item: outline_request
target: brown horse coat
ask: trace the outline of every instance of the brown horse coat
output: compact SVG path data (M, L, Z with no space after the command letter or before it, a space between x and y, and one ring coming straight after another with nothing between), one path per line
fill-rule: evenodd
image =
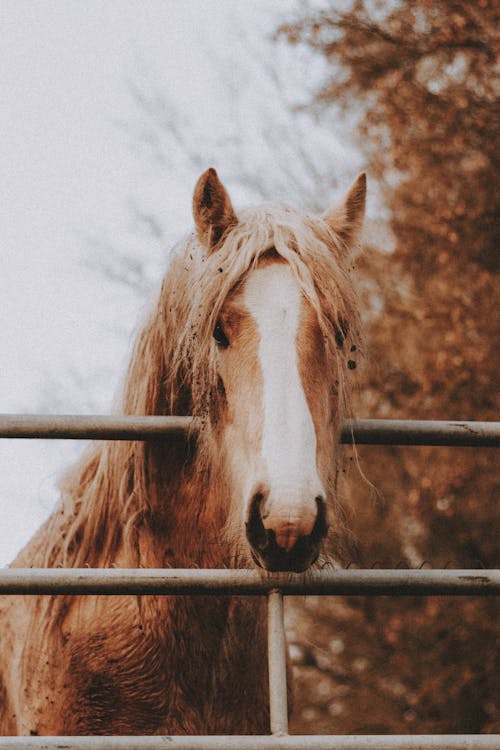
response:
M226 412L215 360L213 330L229 295L270 251L290 267L312 312L324 365L311 386L320 394L321 378L327 378L325 393L332 394L317 411L329 435L318 442L318 456L337 554L343 537L342 520L335 497L336 460L334 450L347 400L348 354L356 345L357 316L345 249L355 240L364 208L365 177L358 179L341 207L319 220L277 205L243 212L237 217L213 169L201 176L193 199L197 233L187 238L172 260L157 303L135 346L126 380L121 411L125 414L196 414L204 420L202 430L188 442L96 442L63 480L61 503L13 563L17 567L253 567L244 527L242 509L236 509L221 440ZM249 734L269 732L265 601L261 598L165 596L17 597L0 598L0 731L1 735L156 734ZM304 347L311 344L304 332Z

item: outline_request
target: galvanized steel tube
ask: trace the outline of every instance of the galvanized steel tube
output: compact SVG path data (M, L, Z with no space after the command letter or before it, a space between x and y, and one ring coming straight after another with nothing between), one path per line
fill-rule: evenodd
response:
M196 428L196 420L187 416L109 416L95 415L87 416L65 415L16 415L2 414L0 418L0 438L145 440L168 439L174 436L181 437L189 433L192 428ZM341 442L348 444L393 445L466 446L472 447L487 446L500 446L500 422L473 422L413 420L359 419L345 421L341 434Z
M99 439L122 440L147 440L185 436L193 425L193 418L180 416L114 416L92 415L87 416L71 415L15 415L1 414L0 419L0 438L61 439Z
M231 595L265 595L277 588L285 595L459 595L500 595L500 570L378 570L316 570L302 574L270 573L259 570L203 569L118 569L8 568L0 570L0 594L57 594L80 595L97 594L120 595L174 594Z
M286 640L284 620L284 603L282 593L278 590L272 590L268 596L268 654L270 725L272 734L281 735L288 733L287 681L286 668Z
M476 447L500 447L500 422L448 421L420 420L362 419L345 421L342 433L342 442L347 443L353 442L352 435L356 444L410 446L408 445L435 446Z
M316 735L278 736L160 736L150 737L140 736L118 737L0 737L0 750L180 750L497 750L500 746L500 735L391 735L337 736Z

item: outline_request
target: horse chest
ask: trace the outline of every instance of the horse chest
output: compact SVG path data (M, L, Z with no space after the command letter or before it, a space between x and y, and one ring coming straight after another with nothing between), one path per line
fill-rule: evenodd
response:
M216 603L211 599L190 609L184 600L163 613L165 620L156 616L153 623L123 616L111 626L81 635L67 638L64 653L62 693L66 696L61 714L64 722L63 733L144 734L227 733L243 731L254 732L267 730L265 642L262 636L260 618L244 616L236 607L230 616L227 602Z
M139 629L116 625L113 631L92 632L82 637L68 639L64 648L60 688L64 699L61 713L64 725L62 733L116 734L154 733L160 725L167 709L168 698L167 667L165 655L159 644L148 638Z

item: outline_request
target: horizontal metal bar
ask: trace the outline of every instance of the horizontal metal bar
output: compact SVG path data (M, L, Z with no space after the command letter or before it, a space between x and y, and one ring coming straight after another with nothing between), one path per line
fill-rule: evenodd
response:
M7 568L0 571L0 594L56 594L79 595L93 594L116 595L168 595L265 595L277 588L285 595L494 595L500 594L500 570L317 570L302 574L270 573L261 570L201 569L119 569Z
M159 439L186 435L193 424L193 417L171 416L115 416L93 415L86 416L72 415L16 415L0 414L0 438L84 439L137 440Z
M95 415L87 416L65 415L14 415L2 414L0 418L0 438L150 440L186 435L192 427L196 426L193 418L185 416L109 416ZM345 420L341 435L341 442L374 445L421 445L479 447L500 446L500 422L476 422L396 420L376 419Z
M500 746L500 734L494 735L361 735L343 736L339 735L253 736L163 736L147 737L143 736L81 737L0 737L0 750L160 750L168 748L168 750L497 750Z
M500 422L413 420L368 419L346 420L342 434L342 442L348 443L352 442L350 435L352 430L354 434L354 442L358 444L379 445L413 445L471 447L500 447Z

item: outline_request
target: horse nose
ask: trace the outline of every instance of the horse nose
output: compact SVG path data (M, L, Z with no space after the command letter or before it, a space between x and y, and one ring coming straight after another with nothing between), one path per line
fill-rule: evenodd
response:
M316 496L311 510L304 511L294 516L291 510L285 513L283 508L274 509L271 502L269 510L266 509L269 492L265 487L259 487L250 500L248 516L246 524L246 532L254 561L259 565L271 571L304 571L317 559L320 545L327 533L326 504L322 495Z
M287 553L291 550L300 536L305 536L307 532L303 533L301 526L287 521L279 521L274 527L274 531L278 547L283 548ZM265 528L269 528L273 529L273 525L265 525Z

